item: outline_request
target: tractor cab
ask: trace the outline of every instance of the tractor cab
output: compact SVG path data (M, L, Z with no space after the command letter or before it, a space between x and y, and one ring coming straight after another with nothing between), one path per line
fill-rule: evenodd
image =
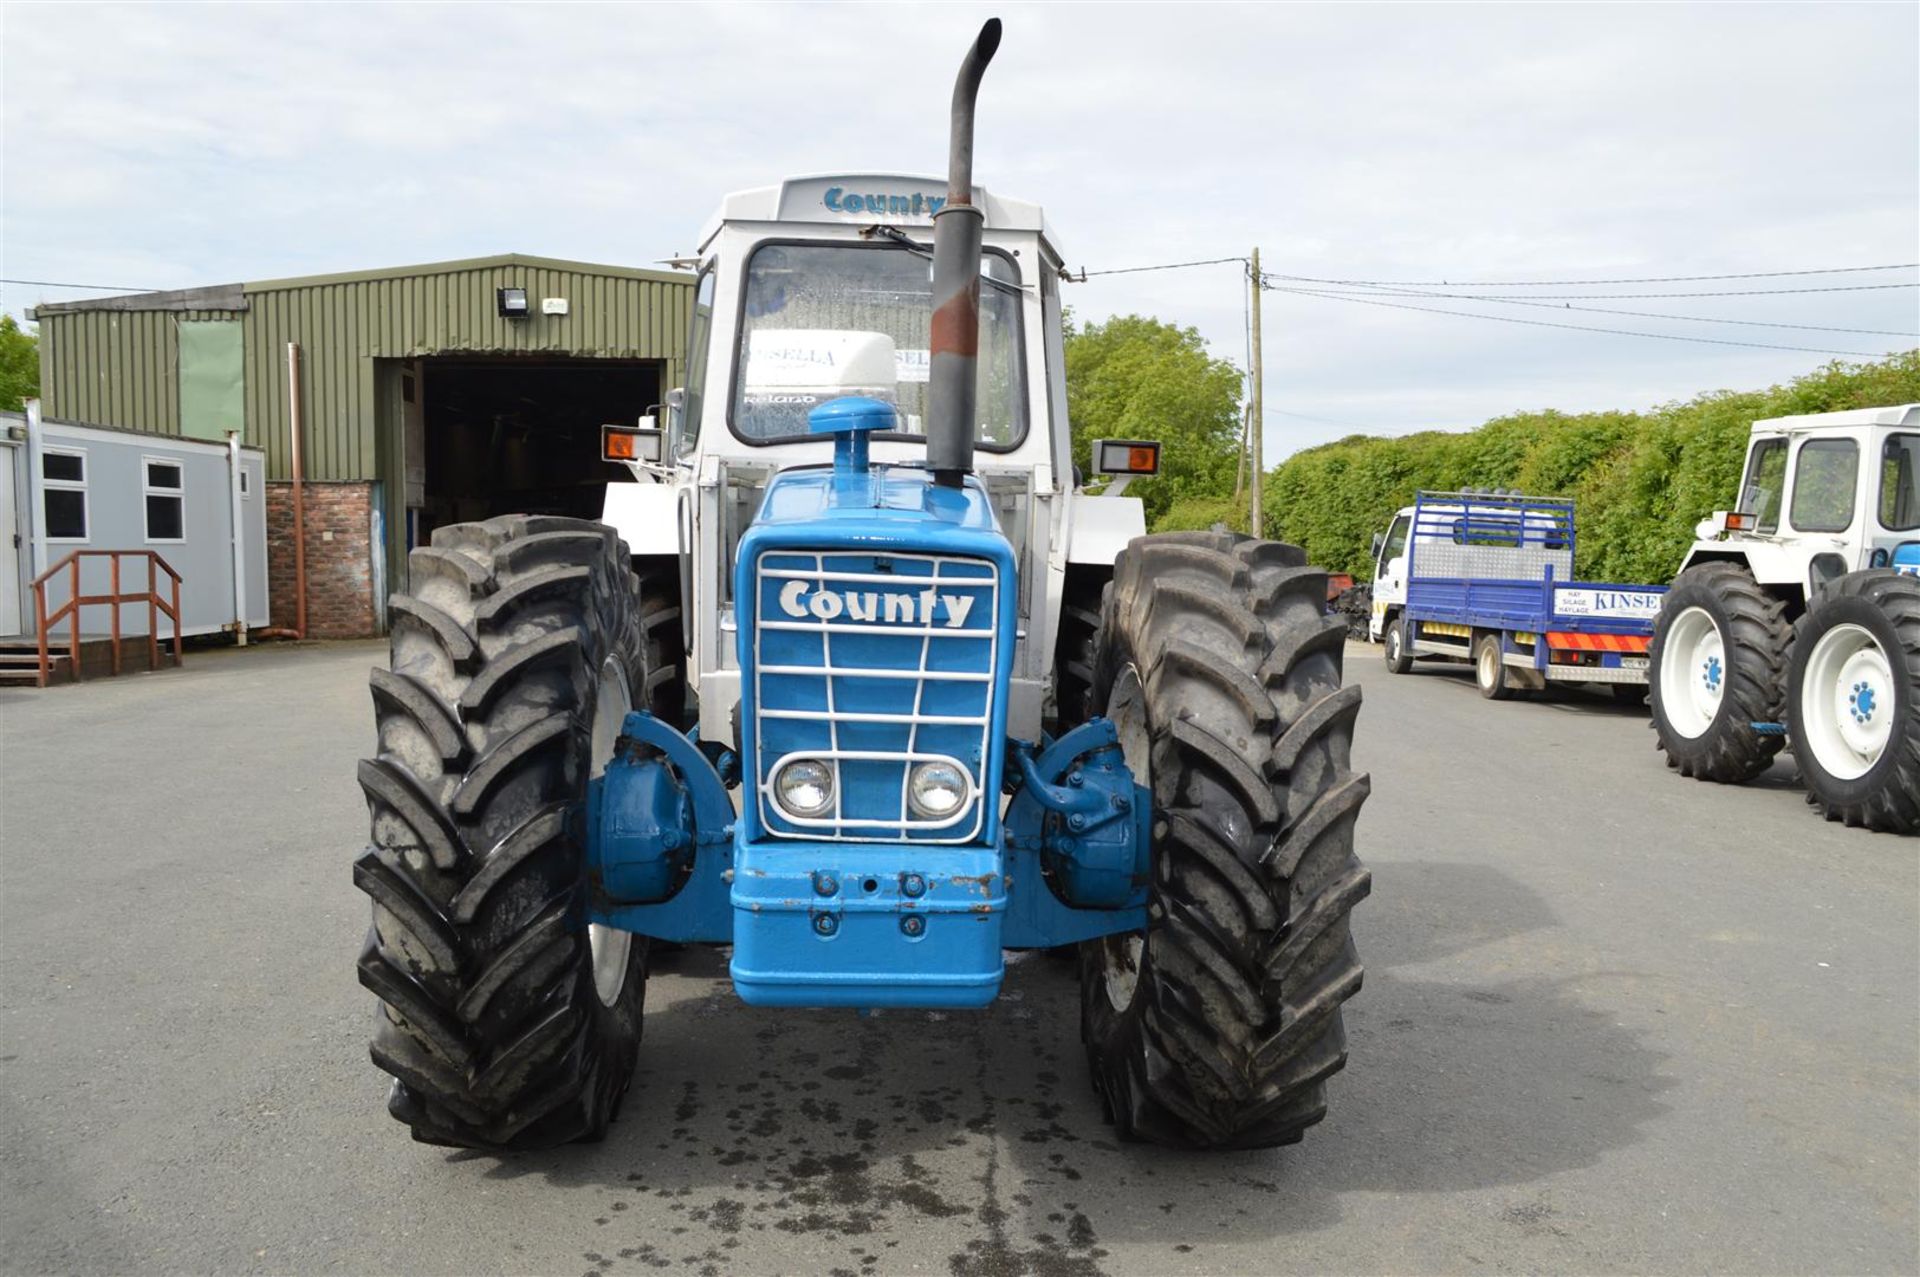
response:
M835 440L810 429L810 414L834 400L856 397L886 407L885 427L863 432L873 467L926 468L934 322L933 219L947 203L944 178L857 173L801 177L727 196L699 235L693 313L681 384L643 430L609 436L608 459L625 461L635 482L609 484L603 521L619 531L637 559L669 556L680 563L693 719L708 740L731 739L740 695L736 598L730 569L774 479L783 470L832 464ZM1048 693L1062 599L1069 575L1108 576L1120 548L1146 530L1141 506L1110 483L1100 496L1076 487L1066 409L1061 296L1063 253L1039 206L974 187L973 205L982 211L972 477L1013 554L1016 626L1007 717L1010 734L1033 742L1056 715ZM1157 470L1158 448L1095 450L1117 458L1095 469L1108 477Z
M1755 579L1784 600L1792 617L1824 585L1859 569L1894 567L1909 574L1920 574L1920 404L1759 420L1752 427L1736 506L1702 520L1681 571L1710 562L1743 565Z

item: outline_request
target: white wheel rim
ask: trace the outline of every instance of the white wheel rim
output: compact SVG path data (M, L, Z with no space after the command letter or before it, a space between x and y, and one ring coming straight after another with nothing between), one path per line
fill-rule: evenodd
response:
M624 668L610 657L601 668L590 736L590 778L597 778L604 773L622 729L625 717L632 707L630 686ZM611 1007L619 1000L627 977L633 937L631 933L598 924L589 924L590 955L596 993L603 1005Z
M1151 744L1143 690L1137 668L1130 665L1121 672L1110 695L1107 718L1114 723L1124 759L1138 785L1152 791L1150 767ZM1134 932L1102 938L1102 979L1107 998L1115 1011L1123 1011L1131 1004L1136 993L1144 951L1144 932Z
M1389 662L1397 662L1399 655L1400 636L1397 628L1389 628L1386 637L1387 658Z
M1501 659L1501 655L1494 643L1482 643L1477 666L1477 670L1480 686L1487 691L1497 688Z
M1818 639L1805 667L1800 698L1800 729L1806 745L1824 770L1835 779L1852 780L1864 775L1880 761L1889 740L1896 711L1895 688L1890 663L1878 640L1862 626L1844 623L1829 630Z
M1684 738L1695 739L1707 733L1718 715L1728 675L1723 637L1712 616L1701 607L1690 607L1679 614L1666 630L1659 676L1661 707L1669 726Z

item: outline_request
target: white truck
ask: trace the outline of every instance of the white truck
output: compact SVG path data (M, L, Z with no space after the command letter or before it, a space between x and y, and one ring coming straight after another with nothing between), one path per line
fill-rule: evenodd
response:
M1829 819L1885 831L1920 833L1920 403L1763 420L1753 424L1737 505L1704 520L1656 619L1650 651L1653 722L1669 766L1689 777L1738 784L1759 776L1790 741L1811 802Z
M1648 642L1665 587L1574 580L1575 508L1569 500L1497 491L1418 492L1415 505L1400 509L1385 533L1374 537L1375 571L1370 636L1384 643L1388 671L1406 674L1417 657L1471 664L1482 696L1499 701L1558 682L1606 685L1616 700L1637 705L1646 698Z

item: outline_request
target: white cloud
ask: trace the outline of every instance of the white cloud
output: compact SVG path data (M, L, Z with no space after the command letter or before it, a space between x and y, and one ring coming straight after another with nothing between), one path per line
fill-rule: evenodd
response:
M723 192L803 171L943 168L946 103L955 59L983 15L1000 12L1008 32L983 94L977 172L988 185L1044 202L1074 262L1094 268L1235 254L1259 243L1270 272L1350 278L1469 279L1699 274L1915 260L1920 237L1920 110L1911 85L1920 14L1913 6L1070 6L558 5L98 6L11 4L5 13L5 273L30 278L172 287L508 251L640 264L683 250ZM1268 295L1269 402L1278 410L1393 429L1466 424L1522 407L1636 407L1714 387L1781 381L1827 357L1568 332ZM1070 295L1082 316L1139 310L1199 327L1225 358L1243 359L1242 291L1233 267L1092 281ZM1595 303L1630 309L1912 331L1916 297L1911 291ZM1432 303L1565 322L1866 351L1914 344L1897 340ZM1343 427L1275 415L1269 455L1348 432ZM7 287L9 309L74 294Z

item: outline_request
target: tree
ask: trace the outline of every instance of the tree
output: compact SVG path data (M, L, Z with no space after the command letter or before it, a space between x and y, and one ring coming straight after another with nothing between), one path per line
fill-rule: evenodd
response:
M11 315L0 316L0 410L21 411L27 399L39 397L39 364L36 335L21 328Z
M1162 443L1160 475L1135 484L1127 491L1143 500L1149 525L1157 527L1175 504L1200 499L1224 500L1232 488L1240 429L1241 372L1229 362L1209 356L1198 332L1134 314L1078 327L1068 318L1065 337L1068 398L1075 463L1085 471L1090 465L1090 441L1096 438L1154 439Z
M1833 363L1782 386L1751 392L1716 391L1645 413L1605 412L1570 414L1548 411L1509 415L1458 435L1430 432L1389 439L1355 436L1296 453L1271 472L1265 488L1265 520L1271 535L1303 545L1311 561L1364 576L1370 572L1369 540L1416 491L1498 487L1575 498L1578 514L1576 573L1588 579L1617 582L1668 581L1688 546L1697 520L1734 501L1752 422L1764 418L1920 401L1920 350L1865 364ZM1205 516L1201 502L1184 503L1176 517L1196 520Z

